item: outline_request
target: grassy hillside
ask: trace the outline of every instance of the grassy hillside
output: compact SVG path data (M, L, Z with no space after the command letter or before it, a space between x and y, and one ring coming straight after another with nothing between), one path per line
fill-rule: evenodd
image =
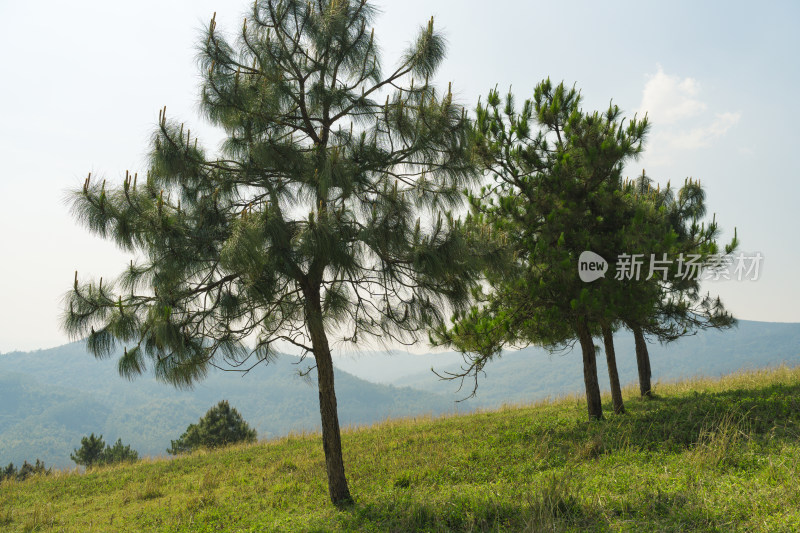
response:
M0 464L40 458L48 465L72 467L69 454L87 433L101 433L111 443L119 438L144 455L160 454L192 423L221 399L228 399L258 431L261 438L282 436L292 431L312 431L319 427L318 393L296 373L310 364L287 355L268 365L258 367L244 377L236 373L214 372L191 391L180 391L155 381L150 374L129 382L117 374L117 356L99 361L88 354L82 342L45 350L0 355ZM359 353L343 351L336 358L337 395L341 421L345 424L367 424L393 417L499 407L502 403L537 400L583 389L581 355L576 352L552 356L541 350L531 348L506 354L486 367L475 398L456 404L471 391L470 384L458 392L458 382L442 382L429 370L434 365L439 371L459 368L460 354ZM697 375L715 376L743 368L759 368L781 364L800 364L800 325L742 321L733 331L706 331L664 347L650 344L651 358L655 382ZM618 366L623 384L634 382L637 376L631 336L623 332L616 336ZM605 357L600 353L597 364L602 388L608 383Z
M628 414L588 423L582 398L570 396L557 402L444 418L389 421L370 428L347 430L342 439L355 505L339 512L328 503L320 438L317 434L299 435L216 452L200 452L173 460L156 460L79 474L66 472L0 485L0 530L146 531L517 531L521 530L800 531L800 367L780 369L735 374L716 380L694 380L659 387L660 396L651 400L635 399L633 389L626 390Z
M220 400L227 399L258 432L261 438L287 435L291 430L312 431L320 426L315 372L308 382L297 375L298 370L308 367L309 363L287 355L267 365L261 365L245 376L231 372L213 372L192 390L179 390L158 382L149 373L131 382L119 376L117 369L118 355L99 361L87 353L84 343L78 342L47 350L0 355L0 464L18 464L40 458L49 466L71 467L69 453L80 444L80 438L90 433L103 434L108 443L120 438L144 455L164 454L170 442ZM443 413L453 410L453 402L434 393L371 383L337 370L336 379L340 418L344 424L364 424L377 422L391 416L405 416L417 413Z

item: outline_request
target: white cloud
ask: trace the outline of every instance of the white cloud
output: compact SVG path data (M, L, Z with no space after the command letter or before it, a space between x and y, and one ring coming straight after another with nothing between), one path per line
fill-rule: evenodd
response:
M686 132L681 132L674 135L669 139L670 145L676 148L685 149L704 147L710 145L712 141L722 136L739 121L741 113L725 112L717 114L714 120L709 124L702 126L696 127Z
M665 73L660 64L656 74L648 76L642 95L642 101L638 111L640 115L647 113L653 127L651 139L648 148L648 159L652 162L663 162L673 157L676 150L687 150L706 147L722 137L740 121L741 113L728 111L709 113L708 104L701 98L702 86L696 79Z
M700 92L700 85L694 78L682 78L675 75L667 75L659 64L658 72L650 77L645 85L639 112L642 116L646 112L649 118L659 124L671 124L687 118L691 118L705 111L707 107L705 103L697 99Z

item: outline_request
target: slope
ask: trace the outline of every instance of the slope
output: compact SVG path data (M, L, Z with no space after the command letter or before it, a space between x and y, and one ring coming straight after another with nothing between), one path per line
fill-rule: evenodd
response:
M258 444L91 471L87 474L61 473L0 485L0 527L8 531L56 530L81 531L605 531L797 531L800 525L800 369L783 367L776 370L736 374L719 380L695 380L661 387L661 395L651 401L634 398L635 390L627 390L630 413L594 422L585 421L585 407L578 397L546 404L430 420L395 420L343 434L343 448L355 505L340 511L328 503L320 435L292 436Z
M221 399L227 399L258 432L261 438L273 437L293 431L311 431L319 426L318 402L313 371L307 380L298 376L298 371L310 365L286 354L267 365L260 365L247 374L216 371L190 391L178 390L156 381L149 374L130 382L118 376L115 357L98 361L87 353L84 344L79 342L48 350L0 355L0 464L40 458L49 465L70 466L69 453L80 444L80 437L91 432L103 434L107 442L120 438L144 455L159 455L191 424ZM394 416L423 413L440 413L453 410L452 402L432 393L370 383L338 370L336 377L341 423L345 425L362 425Z

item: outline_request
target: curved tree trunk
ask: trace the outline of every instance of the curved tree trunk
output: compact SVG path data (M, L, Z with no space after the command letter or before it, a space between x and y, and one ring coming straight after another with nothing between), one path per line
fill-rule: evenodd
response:
M577 329L582 350L584 375L588 412L590 419L603 419L601 399L597 371L595 349L589 328L587 319L583 317L578 319Z
M636 357L639 376L640 391L641 395L645 397L651 395L651 371L649 355L645 338L641 327L634 326L630 328L634 332Z
M335 505L339 506L352 502L346 478L342 453L341 440L336 398L334 384L334 372L331 354L326 334L323 326L319 295L318 290L315 297L313 293L307 296L306 318L309 334L311 338L316 364L318 379L319 402L321 418L323 447L325 456L330 499Z
M625 413L624 403L622 397L620 384L616 360L613 338L613 332L609 326L603 325L602 329L610 383L614 412L617 414Z

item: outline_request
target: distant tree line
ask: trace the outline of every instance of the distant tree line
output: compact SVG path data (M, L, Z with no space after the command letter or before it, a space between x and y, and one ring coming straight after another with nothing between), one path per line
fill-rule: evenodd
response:
M208 411L196 424L190 424L185 432L176 440L171 441L171 445L167 452L173 455L187 453L200 448L216 448L242 442L255 442L257 434L244 420L238 411L230 406L227 400L222 400ZM105 444L102 435L91 434L81 439L81 446L73 451L70 457L77 465L91 467L138 461L139 453L118 439L113 445Z
M19 470L13 463L9 463L5 468L0 467L0 482L13 479L13 480L22 481L35 474L49 474L52 469L45 467L45 463L37 458L34 464L29 463L25 460Z
M227 401L223 400L213 407L195 424L190 424L185 432L176 440L171 441L171 445L167 452L174 455L186 453L202 448L217 448L243 442L256 442L257 432L247 423L236 409L231 407ZM139 453L118 439L113 445L106 444L102 435L91 434L81 438L80 447L73 450L69 457L79 466L92 467L139 461ZM22 481L35 474L50 474L53 468L46 468L44 462L37 458L33 464L26 461L18 468L12 463L0 468L0 481L12 480Z

